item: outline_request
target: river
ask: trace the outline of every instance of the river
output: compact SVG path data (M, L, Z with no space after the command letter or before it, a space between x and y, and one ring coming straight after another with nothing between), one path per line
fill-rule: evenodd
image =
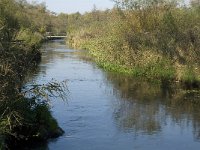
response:
M85 54L85 51L68 49L63 40L58 40L45 43L43 47L43 52L42 61L39 66L38 70L32 77L33 82L40 83L47 83L53 79L59 81L67 80L68 91L69 91L67 100L55 99L51 102L53 116L56 118L61 128L65 131L64 135L56 139L51 140L46 144L40 145L35 149L66 150L66 149L73 150L189 150L199 150L200 146L200 110L199 95L185 91L176 87L171 87L164 83L160 84L154 83L150 83L120 74L106 72L96 66L94 62L90 61Z

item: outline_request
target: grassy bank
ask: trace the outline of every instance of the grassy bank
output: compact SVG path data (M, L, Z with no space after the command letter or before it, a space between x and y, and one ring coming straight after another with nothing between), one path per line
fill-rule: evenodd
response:
M39 49L44 38L44 35L42 31L43 25L34 23L35 16L31 12L32 16L26 12L36 10L40 5L36 6L32 6L25 1L5 0L1 0L0 3L0 115L0 149L15 149L26 144L35 142L36 141L46 141L50 138L56 137L62 134L64 132L59 127L56 120L52 117L47 99L46 98L47 94L57 91L62 92L58 83L52 83L46 86L38 87L40 86L35 85L30 89L26 91L22 90L24 80L28 72L34 68L36 68L41 58L41 53ZM40 17L48 14L45 11Z
M61 135L63 132L59 127L56 120L52 116L50 110L48 101L40 95L45 94L45 92L41 93L37 93L37 91L41 91L41 89L35 89L24 91L22 91L23 82L25 77L27 73L30 69L35 68L40 60L41 53L37 50L26 47L19 47L11 44L12 48L10 48L9 53L0 52L0 87L0 100L1 98L0 111L1 114L0 119L0 125L1 145L2 149L7 148L15 148L21 145L24 145L30 142L39 141L46 141L47 139ZM48 90L52 87L48 86L46 87ZM27 98L27 94L32 95Z
M119 0L116 8L104 11L93 10L93 12L77 16L75 23L68 28L68 44L72 47L82 49L87 49L92 56L101 67L112 71L123 72L149 79L167 80L180 81L189 84L199 84L200 78L200 48L200 9L199 5L195 5L185 6L175 1L169 1L149 3L147 1L143 3L137 3L137 0L123 2Z

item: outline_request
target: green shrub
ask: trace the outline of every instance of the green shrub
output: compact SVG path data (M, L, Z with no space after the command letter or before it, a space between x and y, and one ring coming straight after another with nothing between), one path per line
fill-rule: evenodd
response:
M42 42L44 38L41 34L37 32L33 32L29 29L20 29L22 30L18 33L17 38L17 39L22 41L26 45L33 49L33 48L35 49L40 47L41 43Z
M77 23L79 26L74 25L73 32L70 32L68 42L72 47L82 49L87 49L91 55L100 65L100 66L112 71L125 72L131 73L136 76L141 76L149 78L176 80L186 80L194 77L199 79L200 51L199 49L200 45L200 15L198 7L192 7L176 6L177 3L165 1L165 3L146 3L139 8L132 9L132 7L115 8L109 11L101 12L97 12L99 17L98 20L94 18L87 18L87 23L85 20L86 14L79 17L75 22L80 22L83 24ZM196 66L191 69L197 68L187 73L183 72L182 69L189 65L189 66ZM130 5L127 0L127 5Z

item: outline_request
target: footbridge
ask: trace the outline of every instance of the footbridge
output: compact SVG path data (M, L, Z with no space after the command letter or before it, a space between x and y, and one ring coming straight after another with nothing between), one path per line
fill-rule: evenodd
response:
M67 36L59 35L48 35L50 36L46 36L47 41L48 40L52 40L61 39L67 38Z

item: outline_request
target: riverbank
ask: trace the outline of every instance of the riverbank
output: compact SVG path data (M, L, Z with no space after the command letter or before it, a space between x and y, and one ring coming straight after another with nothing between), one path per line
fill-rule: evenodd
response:
M63 130L58 125L56 121L51 114L47 93L59 90L60 87L58 83L53 83L41 86L37 85L31 85L30 89L23 89L25 79L28 73L37 68L41 60L41 51L39 50L45 38L45 34L50 21L43 18L51 18L51 22L59 19L51 16L53 16L46 8L43 4L36 4L38 3L30 4L26 1L6 0L1 0L0 3L0 102L0 149L15 149L28 143L33 143L36 141L46 141L50 138L58 137L63 134ZM40 20L45 20L41 24ZM48 31L53 30L53 26Z
M163 5L150 4L140 9L135 8L133 9L128 8L121 9L121 7L108 11L95 11L78 17L77 25L75 22L68 31L68 43L71 47L81 49L87 49L96 62L102 67L108 70L129 74L136 77L143 77L149 80L165 80L183 83L187 85L200 87L200 70L199 66L200 62L199 59L200 55L199 51L200 43L199 33L200 33L199 25L200 15L198 6L187 7L183 6L179 7L170 3L167 3Z
M45 141L50 138L54 138L59 136L63 134L63 130L59 127L56 120L52 117L49 106L48 101L40 97L40 94L46 94L44 93L34 93L34 90L41 90L39 89L34 89L31 91L22 91L23 83L27 73L28 72L33 69L36 68L41 59L41 52L37 49L35 49L26 45L17 45L19 44L12 45L11 43L10 47L9 52L6 53L2 51L0 53L0 87L0 97L1 101L0 110L1 114L0 123L0 128L1 142L0 144L2 149L7 148L15 148L23 144L23 145L30 142L32 143L35 141ZM28 98L26 96L27 92L33 96ZM38 47L38 45L34 45L34 47Z

